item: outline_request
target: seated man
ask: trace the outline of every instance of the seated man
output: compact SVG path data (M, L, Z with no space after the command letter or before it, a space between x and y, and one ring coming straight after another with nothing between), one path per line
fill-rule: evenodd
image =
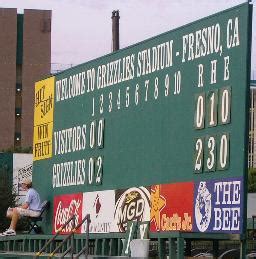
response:
M41 206L40 197L38 193L35 189L32 188L32 184L31 180L27 179L26 179L21 182L22 187L27 193L25 199L25 203L22 205L18 207L13 208L9 208L7 211L7 217L11 219L11 223L9 229L8 229L4 232L0 234L1 236L5 236L16 235L16 226L19 219L19 218L23 216L36 217L40 215Z

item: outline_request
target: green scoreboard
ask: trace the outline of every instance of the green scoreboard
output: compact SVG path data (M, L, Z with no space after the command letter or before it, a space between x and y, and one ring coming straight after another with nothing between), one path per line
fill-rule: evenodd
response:
M120 221L130 219L128 211L132 205L124 210L124 204L133 201L137 204L134 215L144 215L141 219L150 221L150 231L167 231L176 230L205 232L244 233L246 210L246 192L248 125L248 111L250 59L251 6L246 3L200 20L105 56L69 69L36 83L35 96L33 181L42 196L53 203L48 225L49 231L55 232L54 225L62 223L60 219L68 216L67 210L72 202L76 201L75 211L81 218L85 211L100 214L104 206L113 208L112 216L119 215L116 220L118 227L100 228L102 232L120 231ZM102 222L96 224L103 224L107 214L103 211ZM122 198L120 192L126 195L123 199L123 205L118 204ZM139 207L142 198L144 213ZM96 203L90 208L90 199ZM94 232L101 232L95 227ZM105 202L104 197L110 197ZM118 214L117 209L123 210Z

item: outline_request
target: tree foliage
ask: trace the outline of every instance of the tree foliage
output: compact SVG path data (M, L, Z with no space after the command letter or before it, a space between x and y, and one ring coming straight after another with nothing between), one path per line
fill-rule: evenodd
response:
M12 172L5 167L6 166L2 166L1 168L0 166L0 205L1 203L0 210L0 232L2 232L8 228L10 224L10 220L6 216L7 209L10 207L15 207L16 205L17 194L13 191ZM25 218L21 218L18 222L16 230L19 231L23 231L28 229L28 220L25 216Z
M33 153L33 151L32 147L11 147L7 149L4 149L0 152L9 153Z
M249 193L256 192L256 168L249 168L248 173L248 191Z
M1 167L0 170L0 199L1 203L0 210L0 230L2 231L9 227L10 222L6 217L6 212L8 208L9 207L13 207L15 206L15 202L16 196L14 192L13 194L13 190L12 181L10 181L10 175L12 175L12 173L4 167Z

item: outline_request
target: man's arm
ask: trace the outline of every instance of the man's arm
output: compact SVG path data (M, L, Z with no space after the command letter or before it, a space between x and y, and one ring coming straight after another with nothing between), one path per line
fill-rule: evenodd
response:
M29 205L28 203L24 203L24 204L20 206L20 207L24 209L28 209Z
M30 208L29 207L29 203L30 204L32 199L31 194L30 188L27 192L25 199L25 201L23 205L22 204L21 208L26 209Z

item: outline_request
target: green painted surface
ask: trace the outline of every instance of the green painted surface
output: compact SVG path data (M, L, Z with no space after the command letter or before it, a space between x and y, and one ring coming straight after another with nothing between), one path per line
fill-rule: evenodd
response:
M53 196L62 194L114 189L165 183L183 182L242 177L247 174L247 150L248 98L249 88L248 73L250 56L249 52L248 33L250 29L248 20L249 12L248 3L239 6L163 34L114 53L70 69L56 75L55 84L54 118L53 153L52 158L34 161L33 180L43 199L49 199L53 204ZM194 142L200 137L203 141L213 135L216 145L214 167L204 168L195 173L195 163L197 155ZM217 92L220 101L214 104L214 126L209 126L210 97L205 107L203 117L207 117L206 123L195 126L197 95L209 96L212 91ZM90 148L90 128L93 122L104 118L103 146ZM90 158L96 159L102 157L102 178L97 186L95 175L91 184L88 183ZM209 47L208 55L201 38L199 46L195 41L193 47L193 59L188 42L196 39L200 33L206 35L208 31L220 36L213 39L213 48ZM220 155L221 138L223 134L227 134L227 159L221 166ZM67 171L58 178L55 173L54 168L69 162L73 171ZM156 71L152 72L155 66L153 59L154 53L165 49L164 59L156 65ZM71 82L77 79L81 84L77 85L81 92L72 98ZM52 215L52 206L45 224L46 233L51 233ZM82 177L79 184L79 176L76 166L76 161L85 159L85 166L81 165L80 173ZM101 88L102 72L109 69L109 74L105 76L105 80L110 83ZM81 137L75 137L71 140L67 137L69 130L79 132ZM227 93L229 105L225 106L222 93L226 89L231 89ZM115 69L120 67L120 83L112 84L116 79ZM91 77L87 77L95 68L95 80L93 85L88 85ZM70 152L73 143L78 143L82 149ZM199 73L200 66L203 66L203 76L201 81ZM86 132L79 131L86 124ZM75 184L70 184L70 179L76 179ZM172 54L169 60L167 46ZM204 149L207 151L207 143L203 143ZM145 64L145 75L141 68ZM216 75L212 72L216 64ZM210 154L209 149L202 157ZM143 64L142 57L147 58ZM57 138L59 131L62 137ZM203 160L203 166L208 165ZM226 32L229 27L229 36Z
M7 176L8 178L9 183L12 184L13 178L13 153L0 153L0 174L3 174Z
M34 255L39 251L39 247L47 240L52 237L49 235L17 235L19 236L1 237L0 240L0 248L1 246L0 259L3 255L7 257L16 256L20 258L26 257ZM102 235L101 237L92 235L90 238L90 256L100 256L121 255L121 246L117 252L117 248L121 245L121 237L114 237L110 240L106 235ZM166 251L166 242L170 243L169 244L169 255L174 255L176 252L176 247L175 243L177 238L180 240L188 240L192 237L192 233L182 233L176 232L168 236L166 232L164 237L160 238L156 236L158 235L150 236L152 243L155 248L153 250L157 253L160 258L162 258L166 255L168 248ZM225 234L196 234L193 236L194 240L192 247L197 248L209 247L209 242L202 242L202 240L208 240L212 239L219 240L219 249L227 249L227 251L229 247L237 248L239 244L240 240L232 236ZM75 252L80 251L81 247L77 248L79 244L83 243L85 241L81 235L75 235ZM104 244L110 242L108 245L112 242L110 241L115 241L112 248L116 251L112 254L109 249L104 249ZM251 240L248 244L248 251L251 251L255 245L255 241ZM47 251L42 255L49 254L56 247L57 243L51 247L51 250L47 249ZM59 242L64 238L63 236L57 238ZM224 240L237 240L235 241L226 241ZM215 247L217 250L216 243L215 243ZM203 243L199 245L200 241ZM157 248L155 246L157 243Z

